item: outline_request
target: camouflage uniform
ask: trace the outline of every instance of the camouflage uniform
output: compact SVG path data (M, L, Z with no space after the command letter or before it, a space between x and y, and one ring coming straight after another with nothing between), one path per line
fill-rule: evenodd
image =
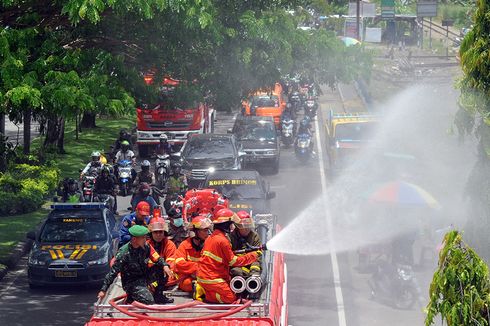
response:
M230 234L230 238L232 246L232 250L234 251L248 248L248 246L257 247L262 245L260 237L256 231L251 230L247 237L242 237L239 233L238 229L236 229ZM230 274L233 276L240 276L247 277L253 274L260 275L261 271L261 261L259 257L258 260L250 265L242 267L235 267L231 269Z
M127 302L137 301L146 304L155 304L155 299L148 286L150 270L147 262L152 261L156 266L160 267L163 275L163 267L168 265L148 243L142 248L135 248L129 243L121 247L116 256L115 262L110 271L105 278L101 291L106 292L118 274L121 273L122 286L124 290L128 295Z

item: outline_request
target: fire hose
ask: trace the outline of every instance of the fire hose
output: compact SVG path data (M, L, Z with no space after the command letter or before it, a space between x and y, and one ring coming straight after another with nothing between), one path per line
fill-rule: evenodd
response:
M259 246L248 246L247 248L234 251L235 254L244 254L255 251L262 251L267 250L267 245L265 244L263 244Z
M110 305L120 312L127 315L138 319L155 321L172 322L192 322L212 320L223 318L237 313L251 306L252 302L251 300L247 300L241 305L222 313L213 314L205 316L199 317L181 318L177 318L155 317L144 314L133 312L126 308L118 306L116 302L127 297L127 293L117 297L110 300L109 303ZM177 310L176 307L180 309L198 304L189 305L195 302L194 300L193 302L175 306L173 307L167 307L173 309L163 310L164 311ZM133 305L137 304L142 307L150 309L148 305L145 305L141 303L134 302ZM161 310L159 309L151 309L154 310ZM157 307L151 307L154 308L159 308ZM166 307L160 307L163 308L168 308Z

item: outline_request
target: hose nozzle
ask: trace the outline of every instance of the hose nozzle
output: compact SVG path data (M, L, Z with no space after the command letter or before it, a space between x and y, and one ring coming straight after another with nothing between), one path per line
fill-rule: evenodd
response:
M248 246L247 248L234 251L235 254L243 254L251 252L256 251L262 250L263 251L267 250L267 248L266 244L263 244L259 246Z

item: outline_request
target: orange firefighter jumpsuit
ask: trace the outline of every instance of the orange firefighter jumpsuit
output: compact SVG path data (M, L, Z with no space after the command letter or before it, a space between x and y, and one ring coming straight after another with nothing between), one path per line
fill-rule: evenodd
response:
M201 255L201 251L195 249L192 243L192 238L188 238L181 243L178 248L175 255L175 270L179 277L179 288L186 292L193 292L192 282L195 278L196 273L198 268L198 263L200 259Z
M163 258L169 266L172 271L175 269L175 254L177 249L174 243L169 238L164 238L158 252L159 256ZM177 279L171 276L167 281L166 285L169 286L175 285L177 283ZM146 243L150 244L152 248L158 248L158 246L152 238L148 238ZM148 262L148 267L154 266L153 265L152 261Z
M211 303L225 303L230 304L237 300L235 293L230 288L229 283L231 279L230 274L230 267L248 266L258 259L258 253L254 251L243 256L238 257L233 253L230 241L222 230L215 229L211 235L205 241L200 262L198 266L197 275L197 284L204 290L205 300Z

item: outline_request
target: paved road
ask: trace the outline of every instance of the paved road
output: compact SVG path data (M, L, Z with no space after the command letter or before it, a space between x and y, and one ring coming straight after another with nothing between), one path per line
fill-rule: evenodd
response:
M287 255L289 290L289 323L296 326L347 325L423 325L423 314L420 308L407 311L395 310L384 304L369 300L370 292L366 282L369 275L359 273L357 269L356 250L336 253L334 261L330 255L307 256L295 255ZM24 259L18 270L10 274L0 286L0 304L2 311L0 318L0 325L80 325L89 318L97 289L91 288L30 290L27 285ZM399 99L402 103L392 102L388 107L403 110L409 104L419 104L427 101L428 105L421 107L429 112L430 120L425 123L417 120L420 128L418 137L413 137L414 147L424 142L423 138L434 139L432 151L424 154L435 156L429 160L431 171L440 171L432 183L441 183L436 189L460 186L466 175L454 175L454 168L464 172L470 163L465 161L465 155L471 156L472 148L455 146L455 139L446 133L452 113L455 109L453 85L449 84L432 88L422 88L400 95ZM300 165L290 149L282 151L280 171L277 175L264 175L277 195L272 204L273 211L277 214L282 225L287 226L322 193L322 182L319 161L327 162L326 157L321 156L305 165ZM322 107L319 118L320 126L328 109L343 110L337 92L327 92L321 99ZM433 265L416 271L425 292L432 272ZM325 252L319 239L312 239L311 245L303 250L310 252ZM317 221L313 217L300 227L308 232L317 230ZM231 117L223 118L219 132L225 131L230 124ZM120 207L127 207L128 198L119 198ZM324 213L318 211L318 225L323 223ZM320 135L320 139L325 139L321 126L317 131ZM452 179L451 185L444 183L448 179ZM339 272L339 276L333 272L336 267ZM455 157L459 150L460 160Z

